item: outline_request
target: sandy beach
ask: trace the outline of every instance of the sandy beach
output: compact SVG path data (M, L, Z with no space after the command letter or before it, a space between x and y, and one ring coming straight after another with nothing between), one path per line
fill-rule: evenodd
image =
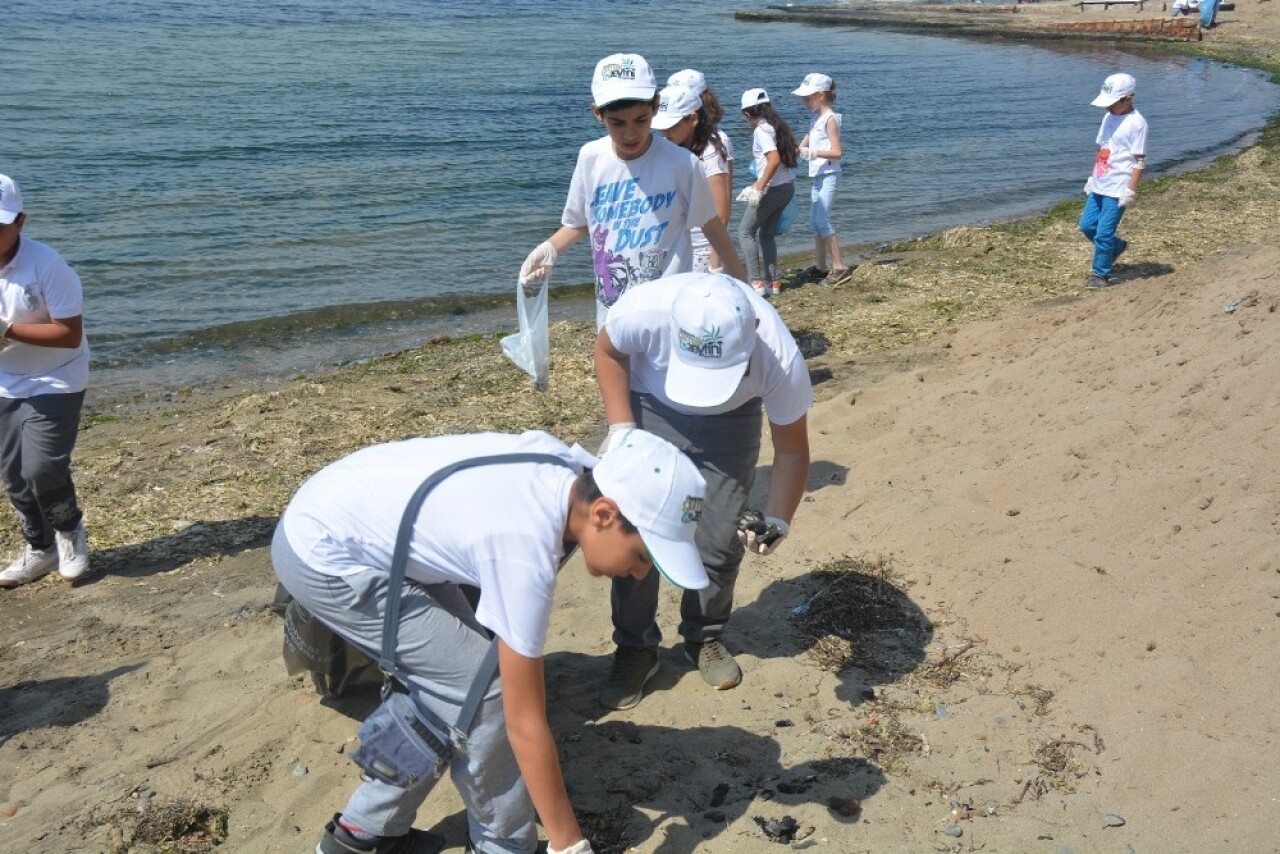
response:
M712 693L676 653L678 598L664 589L662 670L639 708L606 714L594 698L610 664L608 588L573 562L564 570L546 656L552 720L575 805L599 852L888 851L1080 852L1280 851L1280 670L1268 660L1280 643L1280 245L1280 125L1273 121L1254 146L1198 172L1146 183L1123 229L1131 245L1111 290L1082 291L1091 249L1075 231L1078 200L1028 221L952 231L879 249L840 287L786 289L776 303L807 354L818 400L810 414L814 468L790 538L776 555L747 558L727 639L747 674L739 689ZM241 392L191 389L146 406L104 404L87 413L76 458L97 573L74 588L54 578L0 594L0 850L39 852L307 852L358 778L347 755L367 704L320 701L308 681L285 674L266 538L294 488L328 461L372 442L463 430L544 429L591 447L603 431L586 322L553 326L552 389L537 394L487 337L447 339L336 372ZM1280 73L1280 17L1268 1L1240 0L1199 47ZM445 780L418 817L461 852L466 830L460 799ZM1083 14L1058 3L1036 4L1038 16ZM11 524L0 545L17 548Z

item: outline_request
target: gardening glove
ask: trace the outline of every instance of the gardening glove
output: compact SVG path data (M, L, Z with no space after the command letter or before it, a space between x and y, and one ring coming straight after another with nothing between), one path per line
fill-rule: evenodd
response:
M628 433L636 428L635 422L618 422L620 423L610 425L608 434L601 446L597 455L598 457L602 457L619 445Z
M737 200L744 202L751 207L756 207L759 205L763 195L754 185L749 185L742 190L737 197Z
M798 149L798 154L799 158L806 161L810 161L814 159L814 150L810 147L802 147Z
M768 555L775 551L789 532L789 524L780 518L763 515L760 511L750 510L744 512L737 522L738 537L747 550L762 555Z
M588 840L584 839L567 848L558 850L547 846L547 854L594 854L594 850Z
M7 321L1 318L0 318L0 352L6 349L14 342L6 336L11 324Z
M1136 198L1136 191L1126 187L1121 192L1118 203L1120 208L1124 208L1132 203Z
M522 286L543 281L550 273L558 258L558 252L549 241L545 241L533 250L522 264L519 274L519 281Z

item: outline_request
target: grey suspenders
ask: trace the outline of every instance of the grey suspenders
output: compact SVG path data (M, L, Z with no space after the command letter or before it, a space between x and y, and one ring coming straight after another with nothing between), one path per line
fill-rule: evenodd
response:
M384 678L384 695L390 686L390 680L396 675L395 654L401 605L401 595L412 534L422 505L428 494L443 480L456 472L480 466L527 463L555 464L573 470L573 466L562 458L546 453L522 452L465 459L443 467L424 480L411 497L401 519L389 574L389 587L384 616L382 645L378 663ZM499 640L495 637L484 657L463 703L454 729L455 735L464 741L483 696L497 669Z

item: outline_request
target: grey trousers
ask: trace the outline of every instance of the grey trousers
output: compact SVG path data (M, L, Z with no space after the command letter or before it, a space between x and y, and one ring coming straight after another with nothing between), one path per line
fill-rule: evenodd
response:
M459 585L447 584L425 586L407 580L403 591L396 657L400 669L409 673L407 685L415 701L453 725L490 642ZM489 854L536 851L535 812L506 735L500 681L494 678L469 732L466 752L455 751L449 773L467 808L470 838L476 850ZM387 573L373 569L338 578L311 569L293 550L279 526L272 543L272 559L279 581L305 608L339 634L377 658L387 596ZM341 811L346 820L365 831L382 836L401 836L409 831L435 780L404 790L366 777Z
M740 252L750 280L777 281L777 247L775 231L779 217L794 194L795 184L791 183L768 187L757 207L747 206L739 225L739 235ZM761 258L763 258L763 276L761 268Z
M729 413L712 416L691 416L676 412L649 395L632 395L632 404L637 426L670 441L691 459L708 484L695 542L710 580L709 588L683 592L679 633L688 641L701 642L720 638L730 617L735 583L744 552L736 532L736 522L746 508L758 463L763 415L761 401L757 398ZM656 619L659 594L659 572L650 572L644 580L613 579L611 597L615 644L653 648L662 641Z
M53 545L55 531L72 532L82 519L71 475L71 455L77 439L79 420L85 393L81 392L41 395L22 399L0 398L0 469L10 499L18 515L24 538L33 548L46 549Z

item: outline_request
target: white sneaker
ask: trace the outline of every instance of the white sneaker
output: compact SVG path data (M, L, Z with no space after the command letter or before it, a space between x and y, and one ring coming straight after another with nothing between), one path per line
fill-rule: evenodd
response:
M59 574L63 579L74 581L85 575L89 569L89 556L84 525L82 521L72 532L55 532Z
M4 570L0 574L0 588L14 588L37 580L50 572L58 562L58 552L52 548L40 550L26 544L21 554Z

